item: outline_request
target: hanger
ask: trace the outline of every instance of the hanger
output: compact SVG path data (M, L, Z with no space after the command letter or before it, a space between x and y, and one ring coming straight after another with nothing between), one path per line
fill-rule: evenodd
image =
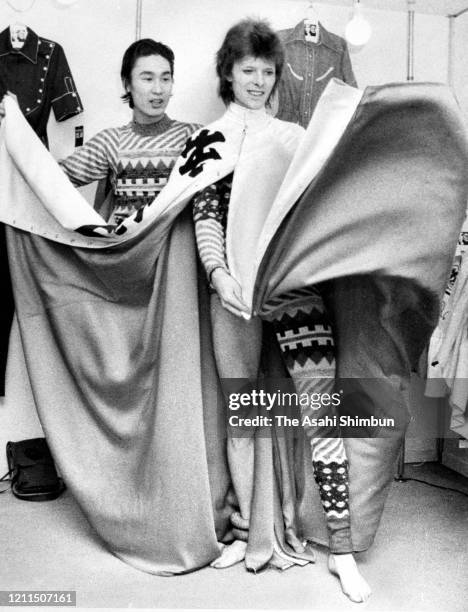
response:
M28 35L27 26L17 21L9 25L11 44L13 49L20 49L23 47Z
M20 49L23 47L28 35L28 30L26 25L18 20L17 20L9 24L11 45L13 49ZM7 4L17 13L24 13L32 9L36 1L37 0L30 0L28 5L24 2L18 4L12 0L6 0Z
M316 11L313 2L309 2L309 3L306 9L304 21L304 36L306 41L314 42L317 43L319 39L319 34L320 26L317 12Z

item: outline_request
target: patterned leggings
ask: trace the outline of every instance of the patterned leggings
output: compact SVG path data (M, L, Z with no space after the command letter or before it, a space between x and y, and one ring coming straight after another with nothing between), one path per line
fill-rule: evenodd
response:
M275 308L274 314L267 319L272 322L285 364L294 383L298 394L306 394L310 397L314 393L327 393L332 394L335 374L335 349L331 325L321 296L317 289L313 288L282 297L280 303L288 302L286 307ZM340 435L339 427L318 427L306 426L306 433L311 445L313 466L315 479L319 487L321 502L326 515L330 549L332 553L341 554L353 552L350 530L348 465L343 441ZM321 407L316 411L308 405L301 408L302 416L318 419L336 416L336 412L333 406Z
M287 308L272 305L272 315L265 318L273 324L285 364L294 383L298 394L331 393L335 368L335 353L330 324L321 298L317 291L309 290L300 294L289 295L279 303L288 302ZM348 498L348 466L343 442L336 428L310 428L305 429L311 444L313 468L327 522L330 551L337 554L352 552ZM211 311L214 346L219 375L226 379L256 379L261 349L261 321L256 317L247 322L229 313L221 304L217 295L211 294ZM306 409L312 418L334 416L332 407L323 407L317 411Z

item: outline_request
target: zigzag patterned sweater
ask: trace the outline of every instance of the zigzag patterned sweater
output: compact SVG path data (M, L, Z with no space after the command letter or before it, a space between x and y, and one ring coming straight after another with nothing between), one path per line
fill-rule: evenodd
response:
M115 197L115 205L109 223L118 223L137 209L152 201L166 184L170 173L188 138L200 125L176 121L164 115L158 122L146 125L133 122L121 127L105 129L97 134L75 152L60 163L64 171L75 186L80 186L109 177Z

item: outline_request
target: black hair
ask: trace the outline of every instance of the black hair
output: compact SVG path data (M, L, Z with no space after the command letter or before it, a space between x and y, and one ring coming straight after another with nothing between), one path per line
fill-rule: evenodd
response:
M284 61L284 52L279 38L266 21L248 18L241 21L231 27L227 33L221 46L216 55L216 71L219 78L219 84L218 93L226 105L234 99L231 80L233 64L247 56L258 58L273 62L276 70L275 81L270 97L276 89L282 72Z
M168 46L160 42L148 38L136 41L129 46L125 52L122 60L121 73L122 82L125 87L131 82L131 73L137 60L141 57L153 55L158 55L166 59L170 65L171 76L174 76L174 53ZM121 97L123 101L129 103L130 108L134 108L131 93L127 91Z

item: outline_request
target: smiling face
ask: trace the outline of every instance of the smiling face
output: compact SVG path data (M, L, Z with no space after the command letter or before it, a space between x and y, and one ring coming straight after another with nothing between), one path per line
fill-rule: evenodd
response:
M234 63L230 79L235 102L244 107L253 110L257 110L263 108L267 102L275 84L276 76L275 62L258 57L248 56Z
M139 123L152 123L161 119L164 114L172 92L173 82L169 61L160 55L140 56L136 61L131 72L130 82L126 83L126 90L131 94L134 106L133 110L134 116L134 120Z

